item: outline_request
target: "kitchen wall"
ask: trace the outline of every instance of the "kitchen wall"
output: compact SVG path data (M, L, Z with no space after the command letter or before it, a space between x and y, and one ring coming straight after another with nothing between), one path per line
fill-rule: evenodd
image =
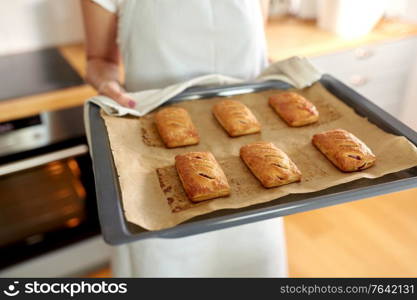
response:
M62 44L78 42L83 40L83 31L80 4L78 0L14 0L10 1L0 1L0 11L2 12L0 20L0 35L1 39L0 48L0 55L26 51Z

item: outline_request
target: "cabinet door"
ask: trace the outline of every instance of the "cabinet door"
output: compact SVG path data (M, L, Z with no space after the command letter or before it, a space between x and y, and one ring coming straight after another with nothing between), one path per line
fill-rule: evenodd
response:
M318 57L311 58L312 63L324 73L329 73L342 81L392 114L398 115L401 107L401 102L403 98L407 80L412 62L417 58L417 37L414 37L381 44L366 46L359 48Z

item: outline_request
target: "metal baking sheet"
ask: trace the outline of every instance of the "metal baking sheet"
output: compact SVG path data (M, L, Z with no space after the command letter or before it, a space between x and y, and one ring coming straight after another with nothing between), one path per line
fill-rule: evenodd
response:
M217 211L196 217L174 227L158 231L149 231L127 221L124 216L118 179L111 151L104 121L100 116L100 107L90 103L89 115L90 119L91 153L93 161L99 216L103 237L106 242L113 245L122 244L153 237L166 238L177 238L249 223L311 210L337 204L402 190L417 187L417 167L390 174L374 179L361 179L316 192L301 194L294 194L264 203L238 209L229 209ZM368 120L387 132L407 137L413 144L417 145L417 133L383 110L330 75L324 75L320 81L330 92L352 108L360 115L368 118ZM227 96L254 92L270 89L287 89L292 86L275 80L261 83L244 84L207 88L194 87L187 90L170 100L170 103L187 99L197 99L222 96Z

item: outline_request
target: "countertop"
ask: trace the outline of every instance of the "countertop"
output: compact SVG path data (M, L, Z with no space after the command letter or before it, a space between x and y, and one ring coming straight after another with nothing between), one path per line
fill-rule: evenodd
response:
M331 33L322 30L316 27L314 21L307 21L289 17L286 17L278 19L270 20L266 27L266 35L268 43L268 50L269 56L273 61L287 58L294 55L311 57L348 49L369 44L404 38L413 35L417 35L417 24L411 24L393 20L382 20L371 33L363 37L354 39L343 39ZM31 96L0 101L0 122L33 115L43 111L62 109L83 104L86 99L96 94L96 91L91 87L87 85L79 86ZM84 47L81 43L76 45L69 45L58 47L61 53L82 77L85 75L85 64Z
M365 45L390 41L407 37L417 35L417 24L412 24L395 20L384 19L379 22L372 32L360 38L344 39L330 32L325 31L317 27L315 21L309 20L302 20L289 17L269 21L266 27L266 34L268 45L269 56L273 61L287 58L295 55L300 56L312 57L349 49Z

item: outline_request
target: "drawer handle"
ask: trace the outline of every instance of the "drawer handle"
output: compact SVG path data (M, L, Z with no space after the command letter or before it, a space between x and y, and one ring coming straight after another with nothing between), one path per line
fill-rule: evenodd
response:
M82 144L73 147L57 151L34 157L30 158L7 164L0 166L0 176L7 175L16 172L36 167L56 161L72 157L78 156L83 154L88 153L88 149L87 145Z
M357 87L364 86L369 80L365 77L361 75L354 75L350 77L349 82L351 85Z
M365 59L370 57L374 54L372 50L368 49L361 48L357 48L354 52L357 59Z

